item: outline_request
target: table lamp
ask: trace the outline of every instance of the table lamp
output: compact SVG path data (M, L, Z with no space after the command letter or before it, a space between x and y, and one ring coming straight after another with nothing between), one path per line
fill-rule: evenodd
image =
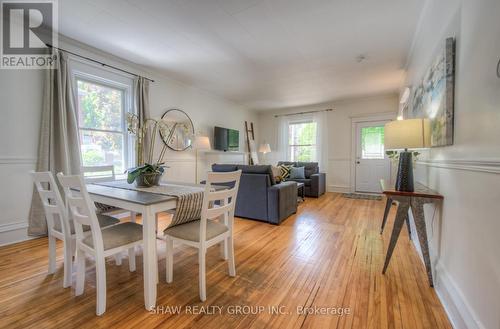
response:
M211 146L209 137L205 136L196 136L193 146L195 150L196 154L195 167L195 183L198 184L198 151L201 150L210 150Z
M405 150L399 153L399 162L395 188L397 191L414 192L413 165L412 154L409 150L428 148L430 147L430 121L427 119L408 119L404 120L391 121L385 125L384 142L386 150Z
M264 158L266 153L270 153L271 151L270 144L268 143L262 143L264 144L260 144L258 151L258 152L263 153ZM265 158L264 161L265 163Z

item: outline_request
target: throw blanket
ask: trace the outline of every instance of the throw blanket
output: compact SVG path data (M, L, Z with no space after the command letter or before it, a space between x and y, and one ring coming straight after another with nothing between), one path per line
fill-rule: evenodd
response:
M158 194L173 196L177 198L177 208L169 227L171 227L200 219L201 217L204 189L204 187L175 184L160 184L159 186L147 187L136 187L135 185L129 184L125 181L120 180L118 181L93 183L95 184L105 186L125 189Z

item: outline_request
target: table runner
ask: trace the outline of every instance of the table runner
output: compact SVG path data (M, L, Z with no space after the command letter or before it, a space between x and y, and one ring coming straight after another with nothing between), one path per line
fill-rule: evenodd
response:
M192 186L176 184L168 184L162 183L158 186L148 187L137 187L122 180L116 181L93 183L95 184L104 186L144 192L172 196L177 198L177 206L172 221L168 227L171 227L200 219L203 201L204 188L199 186Z

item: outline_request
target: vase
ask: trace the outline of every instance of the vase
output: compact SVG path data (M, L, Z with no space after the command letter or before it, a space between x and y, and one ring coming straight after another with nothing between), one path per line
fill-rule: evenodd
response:
M162 173L146 173L138 176L135 180L136 187L147 187L158 186L162 175Z

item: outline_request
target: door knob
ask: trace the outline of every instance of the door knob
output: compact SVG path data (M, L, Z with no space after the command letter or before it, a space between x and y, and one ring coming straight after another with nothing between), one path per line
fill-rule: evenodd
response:
M357 164L360 164L360 161L356 161Z

